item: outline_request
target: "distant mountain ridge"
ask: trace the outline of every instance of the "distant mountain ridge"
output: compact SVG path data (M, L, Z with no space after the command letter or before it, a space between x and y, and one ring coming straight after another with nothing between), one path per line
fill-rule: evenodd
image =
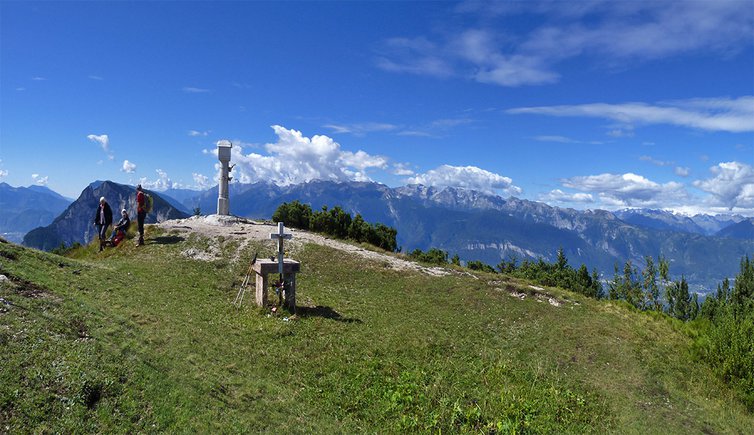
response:
M625 222L642 227L663 230L668 230L685 232L706 235L714 235L726 227L736 224L746 219L743 216L734 214L728 215L710 215L698 214L691 216L687 216L663 210L649 209L625 209L614 212L615 215Z
M23 239L23 244L27 246L45 250L51 250L63 244L70 245L75 242L87 243L96 237L96 229L93 224L93 218L100 197L105 197L112 208L115 222L119 219L119 211L125 208L132 220L136 220L136 191L134 187L120 184L109 181L98 181L91 184L84 189L78 199L72 203L49 225L37 228L26 234ZM169 219L184 218L189 215L177 209L155 192L148 192L154 197L154 212L147 214L146 223L152 223Z
M730 235L722 232L719 237L706 234L716 228L715 233L746 218L735 216L682 216L655 210L637 210L612 213L604 210L578 210L553 207L543 203L453 187L440 188L414 185L393 188L373 182L349 182L313 181L284 187L264 182L250 184L231 184L230 189L231 214L267 220L281 203L297 200L309 204L316 210L324 206L340 206L353 215L360 213L367 221L387 224L398 229L398 244L405 250L439 248L458 255L465 261L480 260L492 265L509 258L554 261L558 249L562 247L571 264L577 266L584 263L610 277L614 266L629 260L640 267L645 256L664 256L671 262L671 273L675 276L684 275L696 289L712 289L722 278L734 276L741 256L754 254L754 239L747 237L746 226ZM135 217L135 192L133 187L107 181L92 183L70 207L50 225L30 232L24 240L24 244L49 250L63 243L87 242L95 236L90 217L100 195L108 198L115 211L124 205ZM168 197L170 192L154 193L156 214L149 217L148 222L187 216L186 210L200 209L203 214L215 213L217 201L217 186L203 192L177 191L181 199ZM183 211L172 204L183 204Z
M296 200L310 204L315 211L325 205L332 207L337 205L354 215L359 212L369 222L382 222L398 229L398 243L404 250L438 248L457 254L464 260L480 260L492 265L513 257L519 260L541 258L554 262L557 250L562 246L572 265L587 264L590 268L595 267L609 277L615 264L631 260L634 265L641 266L645 256L665 256L671 262L671 273L675 276L684 275L697 289L714 287L722 278L734 276L741 257L754 254L754 240L713 237L719 229L745 218L736 216L703 216L686 217L656 210L629 211L612 213L604 210L578 210L553 207L543 203L511 197L507 199L488 193L452 187L441 188L413 185L392 188L378 183L313 181L296 185L282 186L261 182L245 185L230 185L230 206L232 214L253 218L269 218L280 203ZM218 189L213 188L192 199L203 213L215 213Z
M20 244L25 233L34 228L50 224L72 201L44 186L33 185L28 187L15 187L3 182L0 186L0 231L6 239Z
M754 239L754 218L748 218L737 223L726 227L716 233L716 237L740 239Z

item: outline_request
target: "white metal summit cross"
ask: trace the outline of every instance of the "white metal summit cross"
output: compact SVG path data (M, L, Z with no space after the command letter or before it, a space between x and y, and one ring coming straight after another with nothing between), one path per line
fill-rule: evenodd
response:
M279 273L282 277L283 272L284 260L284 239L292 239L292 234L284 232L284 223L279 221L278 226L278 233L270 233L270 239L277 239L278 243L278 265Z

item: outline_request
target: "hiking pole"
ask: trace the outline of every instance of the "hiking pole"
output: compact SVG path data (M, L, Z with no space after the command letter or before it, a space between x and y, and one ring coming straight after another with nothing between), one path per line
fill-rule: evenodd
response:
M246 289L248 285L253 272L253 267L256 262L257 258L257 251L255 253L247 271L247 273L239 289L239 291L233 304L239 309L242 304Z

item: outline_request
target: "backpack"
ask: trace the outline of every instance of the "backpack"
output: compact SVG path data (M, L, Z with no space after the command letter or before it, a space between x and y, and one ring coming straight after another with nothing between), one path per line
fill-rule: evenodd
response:
M147 213L151 213L153 209L153 198L150 194L145 194L145 210Z

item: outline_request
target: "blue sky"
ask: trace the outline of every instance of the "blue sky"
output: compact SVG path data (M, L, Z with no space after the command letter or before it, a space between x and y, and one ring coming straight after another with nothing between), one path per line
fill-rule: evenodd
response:
M473 188L576 208L653 207L689 212L737 212L754 216L754 1L584 1L568 2L120 2L0 2L0 180L13 185L42 184L73 198L91 181L103 179L152 187L206 188L216 183L215 142L224 138L234 142L234 181L271 181L282 184L319 179L376 181L392 186L414 183Z

